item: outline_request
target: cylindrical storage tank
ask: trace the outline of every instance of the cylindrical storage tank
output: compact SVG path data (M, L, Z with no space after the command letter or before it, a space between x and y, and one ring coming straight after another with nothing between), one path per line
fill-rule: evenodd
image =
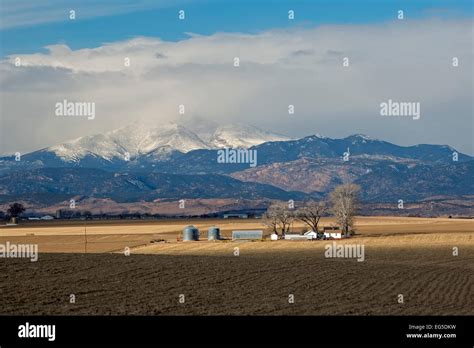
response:
M214 240L220 240L220 230L218 227L214 226L213 226L208 229L208 239L209 241Z
M194 226L190 225L190 226L185 227L183 231L183 241L195 241L199 240L199 230Z

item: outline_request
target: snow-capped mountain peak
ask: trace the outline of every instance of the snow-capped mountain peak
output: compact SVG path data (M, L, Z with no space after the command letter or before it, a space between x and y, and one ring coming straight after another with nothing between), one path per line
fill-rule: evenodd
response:
M249 125L235 124L217 127L211 136L209 141L204 141L194 132L182 125L174 123L155 125L136 123L102 134L92 135L79 138L45 149L45 151L53 153L64 161L69 162L79 162L86 157L90 156L108 161L116 159L122 160L126 158L133 160L141 156L149 155L163 158L175 150L184 153L199 149L214 149L227 147L234 148L246 148L270 141L279 141L290 140L287 137L271 133Z
M50 147L46 150L54 153L65 161L78 161L88 155L102 158L109 161L115 158L127 158L132 159L138 156L145 155L151 152L160 151L170 152L174 150L185 153L197 149L206 149L210 147L204 142L194 133L182 126L175 124L166 124L154 127L132 124L106 133L82 137L62 144Z
M221 126L216 129L209 142L209 146L213 148L246 148L267 142L274 141L282 141L291 140L288 137L281 135L268 132L253 126L240 124L231 124L229 125Z
M164 146L184 153L197 149L204 149L208 148L207 144L200 139L195 133L180 125L173 123L169 123L152 127L144 125L130 125L120 129L110 132L116 142L121 144L125 148L131 150L134 154L139 155L146 154Z

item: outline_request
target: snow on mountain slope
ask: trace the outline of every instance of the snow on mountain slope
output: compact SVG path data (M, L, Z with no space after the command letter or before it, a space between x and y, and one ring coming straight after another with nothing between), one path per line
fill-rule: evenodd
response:
M152 126L141 124L133 124L106 133L83 137L47 148L46 151L51 152L67 162L78 162L86 156L91 156L100 158L110 161L114 159L124 159L128 153L130 160L145 155L153 156L157 159L165 157L173 151L179 151L183 153L198 149L208 149L228 147L234 148L241 147L249 147L270 141L290 140L287 137L267 132L252 126L237 124L218 127L212 135L209 142L205 142L195 133L182 125L171 123L157 126Z
M176 124L167 124L152 128L142 125L131 125L103 134L94 135L83 137L58 145L50 147L46 150L54 153L65 161L70 162L76 162L88 155L96 156L108 160L115 158L125 158L126 154L129 153L130 159L153 152L169 152L176 150L185 153L197 149L207 149L210 147L205 143L195 134L184 127Z
M183 126L172 123L152 128L143 125L133 126L128 126L111 132L111 134L127 148L133 151L137 155L148 153L162 147L167 147L185 153L197 149L207 149L208 145L204 142L193 132Z
M95 135L78 138L74 140L45 149L45 151L52 152L66 162L78 162L87 155L97 156L109 160L122 154L122 158L125 152L109 136L98 134L100 135Z
M231 125L221 126L216 129L209 142L209 146L213 148L246 148L271 141L282 141L291 140L288 137L268 132L253 126L240 124L229 124Z

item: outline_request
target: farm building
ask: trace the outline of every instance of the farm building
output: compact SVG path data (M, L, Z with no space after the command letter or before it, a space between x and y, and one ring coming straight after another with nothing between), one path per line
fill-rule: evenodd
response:
M304 233L304 237L305 235L308 240L310 240L317 239L318 235L317 232L310 230L312 231L308 231Z
M223 217L224 219L231 218L241 218L246 219L248 218L248 214L232 213L233 214L228 213L230 214L224 214Z
M261 240L263 237L263 230L236 230L232 231L232 240Z
M186 226L183 231L183 241L198 241L199 239L199 231L195 226L191 225L187 226Z
M340 232L324 232L324 234L325 238L329 238L340 239L342 238L342 233Z
M327 238L341 239L342 237L342 233L338 226L324 226L323 229L324 233L324 237Z
M287 240L306 240L308 239L305 235L295 234L285 234L284 239Z
M219 228L215 226L211 226L208 230L208 239L209 241L214 240L219 240L221 239L220 234L220 230Z

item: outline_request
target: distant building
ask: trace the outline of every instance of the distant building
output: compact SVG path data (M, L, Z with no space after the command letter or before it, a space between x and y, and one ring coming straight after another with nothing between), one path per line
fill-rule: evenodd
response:
M340 239L342 238L342 233L339 227L337 226L324 226L323 229L325 238L329 238Z
M330 238L337 239L341 239L342 237L342 233L340 232L324 232L324 235L326 239Z
M336 231L340 230L338 226L324 226L323 229L323 231Z
M232 231L232 240L261 240L263 237L263 230L236 230Z
M316 232L311 230L312 231L308 231L304 233L304 237L305 235L308 240L310 240L317 239L318 235Z
M307 237L305 235L295 234L285 234L284 239L287 240L307 240Z
M248 214L232 213L228 213L230 214L223 214L223 218L225 219L230 218L241 218L246 219L248 218Z

